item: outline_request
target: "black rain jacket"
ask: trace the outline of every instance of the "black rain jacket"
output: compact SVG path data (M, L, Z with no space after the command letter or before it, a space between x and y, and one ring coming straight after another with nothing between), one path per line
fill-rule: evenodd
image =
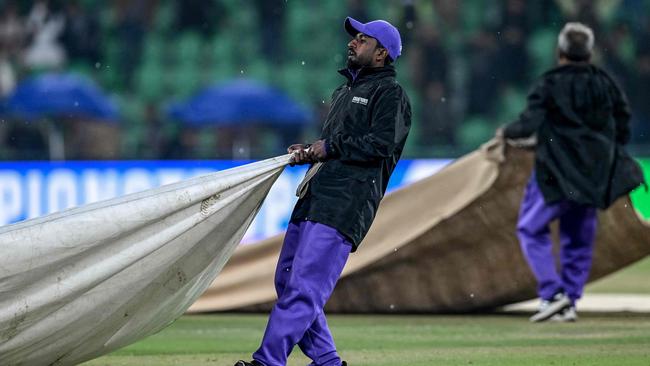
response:
M626 98L613 80L604 70L587 63L574 63L555 68L545 73L529 95L527 108L516 121L506 126L503 133L506 138L522 138L537 134L536 158L535 165L537 182L547 203L553 203L564 199L603 209L608 207L619 197L626 194L644 182L640 166L627 153L623 147L630 139L630 130L629 126L630 112Z
M330 226L336 229L352 243L354 252L368 232L391 175L401 155L411 125L411 109L409 100L404 90L395 80L396 73L394 67L389 65L379 68L362 68L355 80L347 69L338 71L349 80L336 89L332 96L332 103L321 134L329 148L327 160L309 183L306 195L298 201L292 214L291 220L310 220Z

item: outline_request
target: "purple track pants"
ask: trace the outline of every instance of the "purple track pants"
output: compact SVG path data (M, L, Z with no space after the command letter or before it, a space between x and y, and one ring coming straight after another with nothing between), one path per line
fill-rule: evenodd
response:
M333 338L328 327L323 309L332 292L353 246L335 229L325 225L310 221L290 222L288 227L276 270L275 283L278 300L271 312L265 333L260 347L253 355L253 359L267 366L285 366L289 355L297 343L304 354L313 360L312 366L341 366L341 360L337 353Z
M582 296L584 286L588 278L592 260L592 254L597 224L597 215L596 208L579 204L566 200L551 204L546 204L533 173L528 183L520 209L517 227L517 232L524 255L530 267L538 282L538 294L541 299L550 300L557 292L564 291L573 303ZM549 225L554 219L559 219L560 233L560 259L561 271L558 273L551 240Z

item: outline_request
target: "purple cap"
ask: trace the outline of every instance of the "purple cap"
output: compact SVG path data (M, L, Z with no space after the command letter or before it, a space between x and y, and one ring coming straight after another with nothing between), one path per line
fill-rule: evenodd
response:
M390 58L394 61L401 55L402 47L401 39L398 29L385 20L376 20L364 24L350 17L347 17L344 24L346 32L355 38L358 33L362 33L377 39L388 51Z

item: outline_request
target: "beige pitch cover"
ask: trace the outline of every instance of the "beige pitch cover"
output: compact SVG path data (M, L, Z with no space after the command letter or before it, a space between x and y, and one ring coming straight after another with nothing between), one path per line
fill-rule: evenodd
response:
M530 150L507 145L494 139L478 150L459 159L432 176L386 196L382 202L376 219L358 251L352 254L340 280L325 310L332 312L367 313L469 312L499 306L535 297L535 281L521 253L515 231L519 205L532 168L533 155ZM194 312L230 310L247 311L267 311L276 299L273 278L282 238L278 236L254 245L239 247L216 281L189 309ZM628 198L623 197L607 210L599 213L599 226L591 280L597 279L637 261L650 253L650 226L637 215Z

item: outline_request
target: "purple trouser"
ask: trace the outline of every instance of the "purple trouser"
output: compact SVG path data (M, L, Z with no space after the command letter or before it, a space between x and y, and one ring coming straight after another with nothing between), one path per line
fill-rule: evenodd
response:
M527 185L520 210L517 228L518 235L524 255L538 282L538 294L541 299L550 300L557 292L564 291L573 303L581 297L584 286L588 278L592 260L592 253L597 224L596 208L590 206L582 205L566 200L551 204L546 204L533 173ZM559 219L560 237L560 254L561 274L558 274L551 241L549 225L554 219Z
M335 229L325 225L310 221L290 222L288 227L276 270L275 283L278 299L271 313L261 346L253 355L253 359L267 366L285 366L289 355L297 343L304 354L313 360L313 366L341 366L341 360L338 354L323 311L323 307L330 296L347 260L352 247L345 237Z

